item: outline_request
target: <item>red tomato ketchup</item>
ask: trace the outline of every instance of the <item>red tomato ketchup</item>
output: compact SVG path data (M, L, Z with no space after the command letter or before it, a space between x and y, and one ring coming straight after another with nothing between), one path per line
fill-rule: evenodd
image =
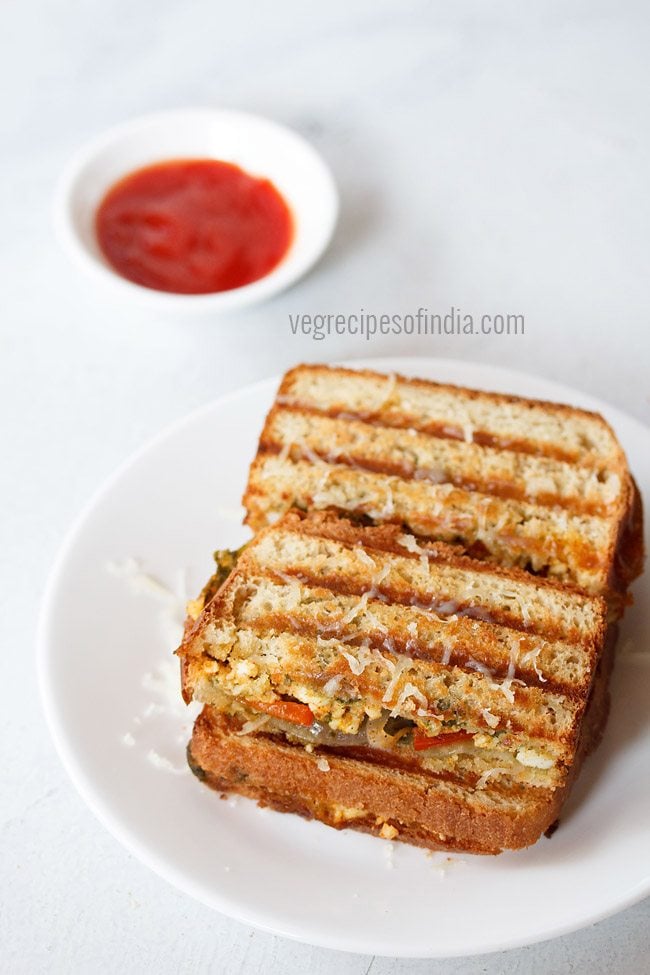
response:
M206 294L241 287L262 278L277 266L289 248L293 233L292 215L285 200L269 180L253 177L234 164L209 159L161 162L138 170L123 178L110 189L99 206L96 216L96 233L101 250L113 268L128 280L152 289L183 294Z

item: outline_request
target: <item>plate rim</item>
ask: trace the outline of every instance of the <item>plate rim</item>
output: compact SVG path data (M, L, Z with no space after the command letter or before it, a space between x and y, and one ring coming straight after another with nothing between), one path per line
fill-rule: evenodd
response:
M131 855L169 884L210 908L232 919L277 936L327 949L381 957L437 959L474 956L521 948L573 933L610 917L640 902L650 894L650 877L608 906L583 918L556 925L543 933L514 935L507 939L442 953L436 952L434 946L425 954L420 951L410 951L408 945L372 945L362 938L346 935L339 937L336 932L302 933L294 928L269 921L230 902L217 886L209 900L191 877L145 846L102 800L76 760L73 745L66 737L63 721L58 713L50 679L53 655L47 635L50 616L54 607L56 591L68 558L92 513L122 476L158 445L211 412L242 396L265 392L281 380L277 373L270 377L240 386L206 402L168 424L128 455L92 493L65 533L49 572L41 600L36 630L36 664L39 695L48 730L59 758L75 789L105 829L119 841ZM650 428L635 416L586 392L526 371L471 360L430 356L383 356L379 357L361 357L322 364L400 372L403 364L407 374L416 375L421 363L424 370L465 368L485 370L506 383L512 377L544 384L559 402L570 402L572 398L593 403L585 408L619 415L638 428L639 434L650 437Z

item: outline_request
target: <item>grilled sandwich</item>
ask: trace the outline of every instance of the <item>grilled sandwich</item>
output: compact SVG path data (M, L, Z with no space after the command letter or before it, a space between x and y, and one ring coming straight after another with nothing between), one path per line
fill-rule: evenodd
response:
M255 533L294 506L307 510L331 508L378 523L390 522L402 525L418 536L462 545L467 553L505 567L518 567L607 597L612 618L621 615L628 586L642 567L641 506L622 448L602 416L571 407L366 371L304 365L287 372L265 424L244 497L248 523Z
M512 568L473 559L455 546L414 535L401 524L362 525L332 512L290 512L261 530L192 603L181 648L183 695L204 704L189 747L189 761L196 774L221 791L236 791L275 808L434 848L492 853L533 844L556 819L583 756L596 741L607 711L607 604L603 598ZM277 494L256 512L278 510ZM603 440L610 444L608 429L593 421ZM257 466L279 456L262 452ZM359 472L324 461L333 471ZM415 509L407 508L400 520L408 524ZM434 439L434 447L457 443ZM320 463L308 461L310 470L320 470ZM292 467L304 462L285 458Z

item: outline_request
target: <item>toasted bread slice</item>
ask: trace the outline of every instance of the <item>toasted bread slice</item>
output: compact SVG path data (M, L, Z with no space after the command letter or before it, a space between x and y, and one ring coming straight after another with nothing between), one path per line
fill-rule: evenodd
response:
M564 787L573 764L582 720L606 633L606 602L515 569L507 570L471 559L446 544L419 541L395 525L363 527L330 513L291 513L261 532L247 546L227 580L188 629L178 652L183 662L184 694L246 723L294 742L379 749L426 772L477 783L495 778L508 787L524 785L553 790Z
M417 535L462 545L468 552L507 567L521 567L608 597L614 615L619 615L628 585L642 568L641 503L619 442L602 416L566 406L363 371L321 366L299 366L286 374L265 425L244 498L248 523L255 532L271 523L293 505L305 510L333 508L374 521L400 523Z
M474 783L432 774L424 770L382 763L378 752L372 761L351 756L349 749L316 747L312 751L262 731L242 734L242 724L207 705L197 719L188 752L189 765L201 780L222 793L234 792L257 800L260 805L318 820L337 829L349 827L392 840L397 840L437 850L490 854L529 846L556 823L571 785L585 756L597 745L605 724L609 705L608 680L614 642L601 661L580 735L580 742L571 774L560 789L548 789L486 781L480 789Z

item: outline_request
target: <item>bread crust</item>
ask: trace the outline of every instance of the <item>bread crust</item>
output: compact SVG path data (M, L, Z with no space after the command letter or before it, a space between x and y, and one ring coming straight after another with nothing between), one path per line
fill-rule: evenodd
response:
M345 515L353 511L355 490L366 499L357 506L376 521L393 518L404 522L418 535L461 541L470 555L493 562L541 570L608 599L612 619L620 616L627 601L627 587L642 569L643 551L638 493L629 472L625 455L611 427L600 415L566 405L373 372L320 365L298 365L284 376L276 399L266 419L243 499L247 524L256 532L295 503L302 507L338 506ZM493 433L477 426L466 449L480 453L483 447L496 448L496 454L525 455L568 463L592 477L606 475L621 484L614 501L587 501L576 488L566 497L548 491L532 496L509 475L503 482L481 481L486 458L475 457L462 477L457 462L440 481L429 481L420 468L404 467L404 459L389 461L381 450L363 459L371 438L362 430L351 437L352 451L340 454L310 450L301 458L299 442L291 447L291 459L270 467L282 449L273 429L282 411L334 420L342 430L358 421L370 427L402 429L440 441L463 441L463 431L448 400L441 415L427 420L426 403L416 422L408 413L408 389L439 397L453 397L459 412L476 407L480 416L496 410ZM400 406L368 405L347 406L344 393L337 402L336 383L369 387L393 381L405 392L406 413ZM482 521L484 509L476 498L490 498L492 520L509 525L503 537L489 533ZM446 504L440 485L454 488L449 525L431 512ZM554 433L527 434L527 417L548 418ZM518 433L499 434L499 424L511 407L517 417ZM376 498L395 489L396 515L384 515ZM318 464L326 462L337 476L323 488L317 487ZM454 522L454 512L460 505L470 514L463 524ZM562 446L562 431L574 423L572 437ZM566 529L554 512L561 510L571 523ZM330 387L324 401L319 398L324 386ZM310 383L319 384L318 392L310 393ZM546 523L545 530L526 526ZM316 490L322 497L315 504Z
M329 509L306 513L294 508L283 516L281 526L288 531L296 531L306 535L330 539L346 546L361 545L370 550L374 549L406 559L416 560L420 556L405 549L399 540L404 534L401 526L389 523L371 524L345 517L339 512ZM441 562L455 568L514 582L559 594L570 593L599 607L602 617L598 631L594 635L594 642L599 643L605 632L606 602L602 597L584 593L579 587L550 578L532 577L530 573L518 567L507 567L473 558L461 546L433 540L419 538L418 545L435 562ZM223 586L204 610L207 615L196 621L187 620L180 653L187 652L191 643L207 616L216 619L223 610ZM263 527L255 536L255 544L279 527L278 523ZM512 621L494 610L494 621L512 626ZM558 632L545 623L544 635L554 635ZM237 566L245 566L247 557L244 551Z
M404 376L399 373L393 373L394 378L401 383L416 388L444 391L461 396L470 400L483 399L494 404L523 405L530 407L538 407L566 419L573 417L583 417L595 422L609 433L616 443L617 438L610 424L598 413L562 403L476 389L453 384L438 383L432 380ZM313 364L303 363L297 365L285 373L278 391L279 398L288 395L295 378L305 371L314 373L345 376L349 378L364 377L384 381L391 378L386 374L367 369L355 369L324 364ZM561 457L561 451L556 455Z
M487 567L439 543L426 543L415 552L405 549L402 531L395 525L362 526L330 514L290 512L281 522L262 531L242 554L237 565L194 624L188 625L181 648L183 696L241 714L240 702L264 700L268 705L289 694L308 705L316 719L346 732L357 731L364 714L376 719L379 707L427 725L402 695L407 688L433 701L442 697L446 720L458 710L460 729L489 733L498 724L510 734L504 739L513 756L519 747L538 749L553 762L534 773L515 763L515 778L536 776L535 787L560 787L574 759L584 712L606 634L605 602L519 571ZM487 604L472 590L480 612L477 618L454 597L454 582L446 595L431 576L435 565L466 569L472 582L481 576L496 602ZM520 621L506 616L498 586L510 593L515 583L521 585L521 601L510 614L527 613ZM442 592L446 620L433 613L416 615L410 607L428 603L434 591ZM319 567L313 549L330 541L328 568ZM326 688L332 679L346 686L341 702L332 707L335 691ZM363 644L375 658L359 663L349 655ZM400 685L391 684L397 663L409 672ZM381 575L377 598L358 607ZM485 771L485 755L477 752L476 779ZM531 611L532 600L542 592L550 601ZM338 649L318 643L323 632L330 641L342 640ZM516 694L501 689L513 677L517 681ZM412 589L411 569L420 573L419 589ZM571 616L574 629L569 637L561 631ZM306 539L310 543L297 558L295 545ZM340 622L358 612L355 622Z
M616 635L612 628L594 682L582 728L577 755L565 786L555 790L525 787L504 791L493 785L480 792L470 785L361 761L326 751L327 770L322 770L324 753L318 747L310 753L300 746L262 734L241 735L238 724L206 706L197 719L188 751L189 766L201 780L220 793L236 793L256 800L258 804L320 821L336 829L350 828L435 850L484 854L495 854L529 846L556 823L583 759L596 747L603 733L609 709L609 682Z
M612 628L603 651L607 622L623 613L629 584L643 569L642 502L617 438L602 416L569 406L361 370L300 365L286 374L264 427L244 498L248 523L258 534L234 571L194 623L188 624L181 649L184 694L209 702L197 720L187 756L194 771L216 790L237 792L279 810L435 849L491 854L529 846L554 825L583 760L599 741L607 716L614 637ZM539 721L544 694L550 696L556 765L562 775L530 778L470 774L468 763L383 761L358 749L317 745L310 752L282 727L241 734L242 708L229 706L228 694L259 702L257 691L308 704L317 720L331 721L323 703L325 680L344 676L355 700L389 701L382 649L410 659L409 681L424 681L428 664L453 665L454 679L446 689L472 702L477 694L465 675L487 665L474 680L509 675L519 684L507 725L513 734L521 730L515 706L525 698ZM438 598L444 617L407 631L408 606L427 609L436 619ZM542 657L506 651L512 640L539 639ZM372 551L369 570L343 558L355 546ZM402 560L398 572L388 566L389 556L424 561L423 576ZM361 640L380 668L376 672L354 654ZM282 545L272 535L277 529L312 541ZM454 618L452 604L461 616L443 642L435 627ZM340 639L348 649L338 661L324 645ZM529 715L523 725L545 740L545 729ZM498 718L499 704L489 702L488 717ZM480 585L465 586L463 573L472 574ZM435 685L427 686L427 700L437 699ZM413 533L405 551L404 528ZM310 512L288 511L294 503ZM230 668L230 653L241 670Z

